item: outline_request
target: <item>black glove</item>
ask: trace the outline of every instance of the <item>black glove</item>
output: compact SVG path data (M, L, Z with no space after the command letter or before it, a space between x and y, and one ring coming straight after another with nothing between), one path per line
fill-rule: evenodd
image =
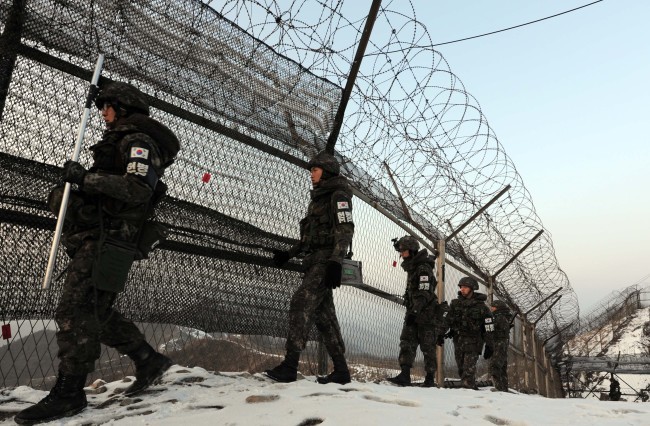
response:
M82 185L87 171L80 163L70 160L69 160L64 163L62 175L62 179L66 182Z
M338 288L341 284L342 267L341 263L329 260L326 265L325 273L321 282L321 284L329 287L333 289Z
M444 338L451 338L455 337L456 334L454 330L449 330L445 335L444 333Z
M417 318L417 315L414 313L408 313L405 318L405 324L408 326L414 324Z
M444 334L440 334L437 336L436 343L439 346L443 346L444 344L445 336Z
M484 359L486 359L486 360L492 357L493 353L493 347L492 345L488 345L486 344L483 355Z
M291 257L288 251L277 250L273 250L274 255L273 256L273 261L276 266L281 266L288 262L289 261Z

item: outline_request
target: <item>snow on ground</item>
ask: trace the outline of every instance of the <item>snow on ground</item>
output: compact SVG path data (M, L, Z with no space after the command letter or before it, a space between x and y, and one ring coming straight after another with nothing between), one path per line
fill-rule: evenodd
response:
M648 346L650 339L642 333L644 324L650 320L650 307L636 310L630 321L620 333L621 337L608 345L605 356L616 359L620 352L621 356L629 355L646 356L650 355L650 349ZM633 393L645 388L650 385L650 374L641 375L625 374L620 374L619 377L620 386L623 393ZM598 388L606 391L609 389L609 379L605 379ZM608 377L610 374L601 374ZM629 398L627 395L623 398Z
M647 425L650 417L650 403L608 402L591 399L550 399L533 395L493 392L488 387L480 390L423 388L415 387L403 388L384 383L365 383L353 382L343 386L334 384L322 385L316 383L313 376L287 384L275 383L258 374L238 373L212 373L198 367L190 368L174 366L163 376L163 383L150 388L147 394L138 397L108 400L116 388L125 388L128 384L121 381L106 384L106 392L96 395L89 395L89 407L77 416L47 423L51 425L190 425L194 426L213 425L244 426L267 425L360 425L422 425L434 423L438 425L565 425L578 426L611 425ZM47 393L24 387L0 390L0 425L14 424L10 412L15 412L41 399Z

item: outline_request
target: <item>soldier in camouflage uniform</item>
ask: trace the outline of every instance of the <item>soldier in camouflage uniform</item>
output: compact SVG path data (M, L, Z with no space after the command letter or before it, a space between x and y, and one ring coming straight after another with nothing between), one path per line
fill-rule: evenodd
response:
M332 382L343 384L350 382L350 375L344 355L345 348L335 310L333 298L333 289L339 287L341 282L342 262L352 242L354 227L352 219L352 192L346 178L340 175L340 167L336 159L329 153L322 151L309 161L309 165L313 187L306 217L300 221L300 241L288 251L276 251L273 259L276 265L282 266L290 259L300 254L304 254L303 264L304 275L302 283L291 298L289 314L289 329L286 345L286 353L284 361L274 368L266 371L268 377L281 382L292 382L296 380L300 353L306 346L308 335L314 323L321 335L334 366L334 371L327 376L318 378L318 382L323 384Z
M479 289L478 282L472 277L463 277L459 282L458 298L453 300L450 305L447 317L447 323L449 330L444 337L453 338L455 355L459 375L461 379L461 384L464 388L477 389L476 382L476 366L478 358L485 342L484 358L489 359L492 355L493 351L492 334L493 328L491 312L485 303L487 296L477 291Z
M400 338L400 350L398 358L401 369L400 374L387 380L402 386L407 386L411 384L410 371L419 345L424 356L425 370L426 374L423 387L434 387L434 378L437 365L436 354L436 327L441 325L436 321L437 303L437 297L435 293L436 281L434 275L435 257L429 255L426 249L419 250L419 244L415 238L407 235L396 241L394 246L402 258L402 267L407 273L406 290L404 296L404 304L407 308Z
M500 391L508 392L508 375L507 370L508 364L507 360L511 322L513 316L507 304L500 300L494 300L491 305L491 309L493 317L493 344L494 352L489 363L489 372L492 377L495 388Z
M134 324L111 307L122 288L136 254L141 229L146 219L152 214L155 203L164 193L166 187L160 179L166 169L173 161L180 147L178 139L169 129L149 116L149 107L142 93L129 84L116 82L104 87L95 101L107 125L102 140L91 148L94 162L89 171L77 162L69 161L64 164L63 180L77 185L78 189L71 192L62 241L71 259L56 312L59 371L57 382L47 396L37 404L22 411L14 418L18 424L32 424L72 415L82 410L87 404L83 389L88 373L94 371L96 359L100 356L100 343L114 348L134 361L136 369L136 380L124 393L130 395L140 392L163 374L172 364L170 359L154 350ZM58 214L63 192L59 186L51 192L48 201L53 213Z

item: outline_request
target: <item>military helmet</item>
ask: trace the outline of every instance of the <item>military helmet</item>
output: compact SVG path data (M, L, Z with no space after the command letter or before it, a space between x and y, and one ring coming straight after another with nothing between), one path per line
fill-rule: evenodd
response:
M118 107L123 108L130 112L138 112L149 116L149 106L142 92L132 85L124 82L113 82L100 90L99 94L95 100L95 104L98 109L102 109L105 103L113 104L117 103Z
M396 251L400 252L406 250L413 252L418 252L420 247L418 241L413 237L409 235L406 235L395 241L394 244Z
M493 300L493 301L491 304L491 305L499 310L502 309L509 309L507 304L504 301L500 300Z
M331 154L323 150L317 154L309 161L308 166L311 170L312 167L321 167L324 171L334 175L340 175L340 166L338 162L335 157Z
M471 288L471 289L475 291L479 289L479 285L477 281L474 278L470 277L464 277L459 280L458 287L466 286Z

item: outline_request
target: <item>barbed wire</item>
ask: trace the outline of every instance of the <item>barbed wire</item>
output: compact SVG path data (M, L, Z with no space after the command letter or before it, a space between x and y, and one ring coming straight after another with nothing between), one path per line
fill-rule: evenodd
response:
M441 238L450 233L449 226L458 227L506 185L512 185L508 193L456 237L459 245L451 249L452 254L489 275L495 272L544 227L536 212L532 199L514 165L487 120L478 102L466 89L439 51L435 50L427 27L419 20L412 2L390 1L383 3L349 104L337 147L338 152L367 173L367 177L356 176L355 182L385 205L391 201L377 195L365 181L393 190L384 163L393 172L405 202L434 236ZM357 2L338 1L332 4L315 0L273 1L233 1L219 2L217 11L278 52L295 60L314 74L341 85L345 83L367 11ZM560 286L561 299L537 325L542 337L550 337L578 318L577 298L556 258L550 234L547 230L498 277L497 291L525 312ZM391 204L392 212L405 219L399 206ZM552 303L552 299L538 307L540 313Z

